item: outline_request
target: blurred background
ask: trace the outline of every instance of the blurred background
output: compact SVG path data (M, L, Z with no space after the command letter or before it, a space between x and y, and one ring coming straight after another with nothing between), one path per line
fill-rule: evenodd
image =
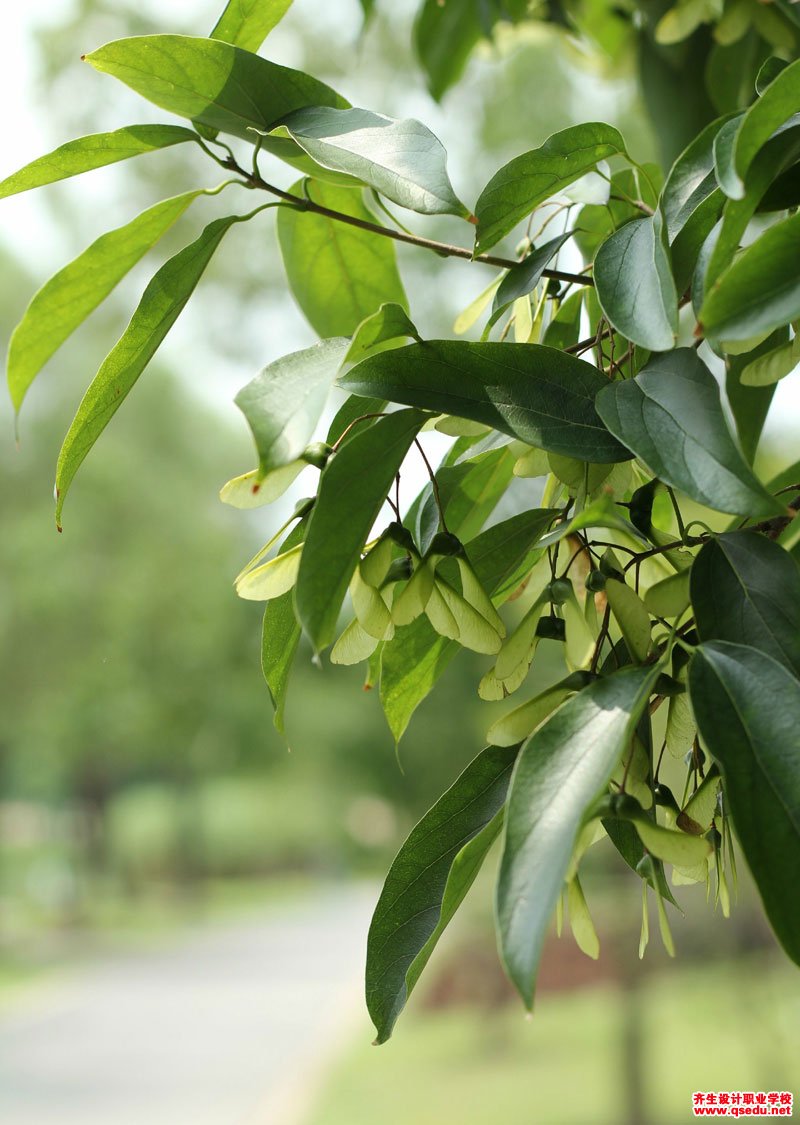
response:
M251 441L231 397L265 363L314 339L286 288L271 220L224 245L188 309L83 469L66 508L64 536L55 535L51 483L58 446L86 385L120 331L154 266L152 254L56 356L30 392L16 448L10 403L0 395L0 1005L0 1119L4 1125L167 1125L327 1125L482 1124L496 1114L510 1125L666 1125L688 1119L695 1089L790 1089L797 1074L800 984L766 929L745 872L732 919L704 907L704 889L680 888L685 918L673 912L678 961L653 948L636 959L641 888L606 849L596 849L585 884L603 946L599 963L588 961L566 936L547 948L534 1020L525 1020L497 964L491 925L491 869L482 877L433 960L391 1043L374 1052L359 983L369 915L391 857L412 824L476 753L492 715L474 694L481 662L465 651L415 717L397 756L374 693L363 691L360 670L316 668L301 651L287 708L287 739L277 735L259 667L260 607L235 598L231 579L278 523L275 510L245 515L217 502L224 480L251 467ZM465 79L436 106L409 48L413 3L382 4L364 36L357 0L298 0L266 46L270 58L311 71L370 109L422 118L448 146L452 181L468 201L500 163L574 121L592 118L616 123L639 161L656 158L630 68L605 66L542 28L507 29L472 60ZM118 36L160 31L206 34L219 14L211 3L170 3L31 0L6 13L2 176L72 136L160 118L129 91L79 64L81 53ZM6 201L0 217L0 324L5 342L37 286L96 237L165 195L215 181L214 169L198 155L172 150ZM490 279L463 264L404 252L400 265L422 334L443 333ZM789 462L799 406L786 379L779 386L762 454L774 473ZM173 252L228 202L201 201L156 254ZM446 217L425 228L436 238L461 235ZM293 178L276 166L273 179L288 186Z

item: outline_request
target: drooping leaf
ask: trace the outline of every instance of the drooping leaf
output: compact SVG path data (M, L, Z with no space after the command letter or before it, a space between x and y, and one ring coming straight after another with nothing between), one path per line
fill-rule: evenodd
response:
M530 254L506 274L496 292L494 298L492 312L487 328L492 325L515 300L528 294L535 288L541 279L545 268L563 245L572 235L572 231L567 231L539 247L532 250Z
M379 309L361 322L353 334L351 345L346 356L346 363L355 365L382 345L395 340L404 338L422 339L403 306L396 303L389 302L381 305Z
M699 314L700 325L707 336L723 341L740 341L766 334L800 317L800 270L796 267L800 253L800 215L796 214L770 227L738 257L705 294Z
M546 330L543 341L545 345L563 350L578 343L580 336L580 328L583 303L583 293L579 290L567 297L561 304Z
M370 926L367 951L366 988L367 1007L377 1031L376 1043L386 1042L417 978L443 929L467 893L499 828L498 816L504 802L517 749L489 747L479 754L415 827L397 855L388 874Z
M492 724L487 734L487 740L490 744L504 746L514 745L523 741L553 713L572 693L584 689L593 678L585 672L574 672L533 698L513 709Z
M736 199L742 198L745 190L745 178L752 162L761 148L781 125L800 110L800 61L795 61L775 76L758 99L739 120L735 129L728 132L715 147L716 169L717 178L722 189L729 197Z
M652 669L625 669L596 681L567 702L530 738L520 754L508 798L504 847L497 890L497 914L502 958L510 977L528 1008L532 1008L536 974L546 930L566 875L577 836L588 807L608 781L633 732L634 727L650 693L655 676Z
M490 36L495 23L502 19L515 22L527 14L527 0L481 0L480 4L472 0L447 0L446 4L435 0L423 0L414 24L414 45L427 78L430 92L437 101L458 80L475 46L482 38Z
M228 216L209 223L198 238L167 261L149 282L126 330L104 361L86 392L65 438L58 459L56 474L56 519L59 523L67 492L78 468L157 350L187 303L220 242L232 225L243 220L241 216Z
M625 452L604 427L595 410L594 397L608 381L596 368L560 351L539 345L486 343L441 340L410 345L367 358L339 381L346 390L477 421L541 448L589 462L610 462L625 459Z
M302 311L320 337L350 335L386 301L406 308L407 300L397 268L395 248L390 240L322 215L286 207L279 209L277 220L278 237L290 287ZM318 204L365 221L373 221L373 217L364 205L360 190L314 181L306 185L311 197ZM302 183L293 188L294 194L303 196Z
M295 111L282 122L295 141L321 166L355 177L402 207L425 214L454 214L464 217L469 213L455 195L446 170L446 153L440 141L423 125L414 119L396 120L361 108L337 109L316 106Z
M735 356L728 356L726 360L726 394L735 422L738 439L747 460L752 464L754 460L764 426L774 394L774 385L756 386L746 384L742 377L745 371L788 338L788 329L782 328L771 334L751 351Z
M197 135L186 127L170 125L146 124L129 126L110 132L91 135L68 142L46 155L36 159L0 182L0 199L33 189L129 158L189 141L198 141Z
M222 41L251 52L257 52L269 33L280 21L291 6L292 0L229 0L209 38Z
M679 349L651 360L634 379L607 385L597 396L598 412L610 431L632 451L662 481L681 490L698 502L720 511L743 515L764 516L779 514L783 508L764 488L752 472L733 441L722 411L718 386L710 372L692 349Z
M328 395L349 346L349 339L341 337L323 341L309 348L284 356L268 365L236 395L235 402L242 411L254 436L262 476L274 469L299 459L311 440L324 410Z
M691 571L691 594L697 628L702 641L717 640L749 645L769 655L800 677L800 569L795 559L776 543L756 532L744 530L720 535L705 544L697 556Z
M798 759L800 720L800 683L786 668L766 654L742 645L716 641L699 646L691 661L689 679L692 703L702 738L721 770L733 825L757 885L773 929L788 955L800 965L800 899L793 891L800 883L800 763Z
M284 732L284 712L289 683L291 666L300 640L301 629L295 617L292 591L288 592L266 604L262 628L261 666L274 708L274 723L277 731ZM286 538L280 549L281 553L291 550L304 541L307 524L307 519L296 526Z
M397 472L424 419L416 410L405 410L378 418L373 425L359 432L329 460L321 477L317 500L311 515L295 593L295 606L298 618L315 648L320 650L332 641L342 603L365 540L378 515Z
M515 158L501 168L492 178L480 194L475 210L478 221L476 252L487 251L544 201L593 169L600 160L625 152L624 142L617 129L602 123L588 123L568 128L554 134L539 147Z
M663 618L680 617L688 607L690 603L689 580L691 571L687 569L669 576L650 587L644 595L644 604L649 613L654 616Z
M651 640L651 625L648 612L643 602L632 588L623 582L608 578L605 589L607 599L630 653L640 663L646 660L650 650Z
M149 101L171 112L217 130L254 142L258 132L268 132L293 111L308 105L316 105L346 108L348 103L323 83L301 72L277 65L247 51L218 40L176 35L146 35L112 41L84 57L97 70L117 78ZM266 137L264 147L270 147Z
M651 351L666 351L674 346L677 334L678 318L678 298L672 273L661 215L657 212L652 216L638 219L626 224L605 241L595 256L594 275L598 300L607 319L625 338Z
M60 270L36 293L11 337L7 364L9 389L15 410L19 411L26 392L42 367L76 328L90 315L128 272L164 234L203 191L191 191L156 204L125 225L102 235L74 260Z

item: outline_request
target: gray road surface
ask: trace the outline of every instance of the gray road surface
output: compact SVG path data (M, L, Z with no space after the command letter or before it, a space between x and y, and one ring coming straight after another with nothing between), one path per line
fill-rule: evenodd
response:
M374 888L343 887L248 920L213 926L168 948L123 956L85 971L67 983L37 995L32 1003L0 1017L0 1122L4 1125L300 1125L326 1061L350 1039L355 1027L370 1033L361 1011L361 977L367 925L376 894Z

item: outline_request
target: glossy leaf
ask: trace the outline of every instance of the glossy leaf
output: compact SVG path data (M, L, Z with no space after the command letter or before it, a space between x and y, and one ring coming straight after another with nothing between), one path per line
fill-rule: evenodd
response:
M597 397L597 410L610 431L621 441L662 481L684 492L698 502L720 511L759 517L778 514L783 510L781 504L769 495L754 475L734 443L723 414L717 382L692 349L679 349L650 361L635 379L607 385Z
M35 295L11 337L7 364L9 389L15 410L19 410L27 390L42 367L72 333L108 295L128 272L165 233L203 191L191 191L156 204L128 223L100 237L75 259L56 273Z
M800 272L796 266L800 255L800 215L796 214L770 227L737 258L705 295L699 314L700 323L705 335L724 341L741 341L765 334L800 317Z
M800 728L800 684L792 674L766 654L742 645L717 641L702 644L692 658L689 680L692 702L702 738L722 771L725 793L733 825L757 885L774 931L789 956L800 965L800 899L793 891L800 883L800 776L797 735Z
M117 78L149 101L175 114L254 143L257 131L269 131L295 110L311 104L344 108L348 104L327 85L301 72L277 65L247 51L218 40L176 35L143 35L111 42L84 57L97 70Z
M129 126L111 132L94 134L65 143L52 152L33 161L0 182L0 199L78 175L88 171L140 155L189 141L198 141L197 135L186 127L170 125L146 124Z
M387 300L406 308L407 301L397 267L395 249L391 241L325 216L286 207L279 209L277 220L278 237L290 287L302 311L320 337L350 335ZM365 221L375 221L363 203L360 190L312 181L306 186L314 202ZM295 195L303 196L303 187L300 182L293 189Z
M296 613L315 649L320 650L332 641L343 600L364 543L379 513L396 474L423 420L419 412L408 410L381 417L370 427L358 433L330 459L321 477L317 500L311 515L295 593Z
M620 757L626 749L636 723L650 693L655 676L651 669L624 669L590 685L566 703L528 740L520 754L508 799L504 845L497 891L497 914L502 957L510 977L528 1008L532 1008L537 968L545 936L586 810L609 780Z
M211 33L210 38L223 41L250 52L257 52L269 33L280 21L291 6L292 0L229 0Z
M717 640L749 645L769 655L800 677L800 569L795 559L776 543L756 532L744 530L720 535L704 545L695 560L691 573L691 593L697 628L702 641Z
M353 176L400 206L425 214L454 214L464 217L469 213L455 195L446 170L446 153L440 141L421 123L412 119L396 120L361 108L335 109L323 107L304 108L292 114L282 122L294 140L321 166Z
M678 300L661 218L657 212L654 216L635 220L624 225L602 245L595 256L594 273L597 297L608 321L629 340L652 351L666 351L674 346L677 334L678 318Z
M588 123L568 128L554 134L539 147L513 159L495 174L480 194L475 210L478 221L476 252L488 250L544 201L593 169L599 161L626 151L623 140L617 129L602 123Z
M324 410L330 389L337 375L349 345L347 338L334 338L300 351L282 357L267 366L237 394L235 401L245 416L253 434L259 459L260 474L264 476L273 469L289 464L300 458L312 438Z
M438 937L468 891L500 825L495 819L503 806L517 749L489 747L478 755L411 832L392 864L375 911L368 936L366 982L367 1006L377 1031L376 1043L386 1042L413 986Z
M168 260L149 282L125 332L104 361L83 398L60 451L56 473L56 519L59 523L67 492L78 468L155 353L184 308L223 237L233 224L243 220L237 216L228 216L211 222L196 240Z
M367 358L339 381L346 390L477 421L546 450L585 461L608 462L625 459L625 452L611 436L598 418L593 401L598 390L607 384L605 377L589 364L556 350L537 345L463 342L442 340L410 345Z

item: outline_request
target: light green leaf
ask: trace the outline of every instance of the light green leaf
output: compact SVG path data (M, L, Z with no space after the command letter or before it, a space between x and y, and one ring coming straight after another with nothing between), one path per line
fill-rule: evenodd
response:
M311 439L324 410L329 391L337 375L349 344L347 338L333 338L281 358L268 365L236 395L235 402L245 416L253 434L259 458L261 478L275 468L290 464L300 458Z
M723 341L745 341L790 323L800 317L800 270L796 267L800 253L800 215L796 214L770 227L738 257L705 294L699 314L700 325L707 336Z
M362 662L372 655L380 643L379 639L367 632L356 617L345 628L331 649L330 658L332 664L351 665Z
M56 474L56 520L59 524L67 492L78 468L157 350L191 296L210 260L225 234L234 223L242 221L241 216L228 216L211 222L196 240L168 260L149 282L125 332L104 361L85 394L63 443L58 460Z
M722 412L719 389L714 378L692 349L679 349L671 353L652 359L634 379L607 385L597 396L597 410L612 433L640 458L652 473L665 483L681 490L698 502L720 511L759 517L780 514L782 507L763 487L744 460L733 440Z
M751 360L747 364L741 372L740 381L744 387L758 387L771 386L793 372L800 363L800 334L796 334L791 340Z
M716 174L720 185L725 194L734 199L743 198L745 191L745 177L757 153L779 127L800 110L800 61L795 61L776 75L756 101L740 119L735 130L726 131L715 147Z
M451 639L457 639L462 646L473 651L490 655L499 652L502 642L500 634L472 605L443 579L437 577L431 597L426 608L429 618L433 621L431 614L431 607L435 600L438 591L457 626L456 636ZM452 637L452 633L448 630L444 635Z
M406 308L407 300L397 268L395 248L390 240L322 215L282 206L278 211L277 226L279 241L290 287L300 307L316 332L322 337L350 335L386 301ZM362 202L361 190L312 181L305 186L317 204L365 221L375 221ZM303 196L302 184L296 184L293 193Z
M691 569L691 595L697 628L702 641L725 641L748 645L769 655L800 677L800 570L794 558L775 542L756 532L744 530L721 535L704 544Z
M374 913L368 936L366 978L366 1003L377 1032L377 1044L387 1040L411 990L442 931L465 896L499 828L498 815L502 809L517 748L488 748L480 753L412 831L393 862Z
M681 866L691 867L703 862L713 850L710 841L703 838L672 830L655 824L643 814L632 819L637 832L648 851L662 861Z
M364 319L354 331L351 344L344 361L349 364L356 364L382 345L401 338L409 337L417 340L421 339L416 328L409 318L403 306L396 303L389 302L381 305L378 310Z
M281 596L291 590L295 584L300 563L303 545L299 544L263 564L245 569L236 579L235 586L238 596L246 600L267 601Z
M653 216L634 220L624 225L602 244L595 257L594 270L597 297L608 321L629 340L652 351L666 351L674 347L678 324L678 300L660 213L656 212Z
M734 826L774 931L789 956L800 965L800 897L793 891L800 883L800 771L798 760L798 731L800 727L800 682L772 657L743 645L716 641L699 646L691 660L689 680L692 703L702 738L722 771L725 795Z
M267 684L274 710L274 724L279 733L284 731L284 712L291 668L301 635L301 629L295 618L292 592L287 592L280 597L267 602L263 618L262 635L261 665L264 678ZM288 552L303 542L308 521L304 518L292 531L281 545L280 553Z
M487 734L487 740L491 745L506 746L516 745L526 739L572 694L587 686L591 679L586 673L577 672L570 675L530 700L515 708L493 723Z
M259 468L230 479L220 491L220 501L241 510L251 509L272 503L286 491L307 465L304 460L300 459L282 465L263 476Z
M329 460L322 474L316 503L311 514L295 594L297 616L315 648L319 651L332 640L342 603L353 572L360 559L360 551L378 515L397 472L424 419L417 411L409 410L380 417L372 426L359 432Z
M198 122L205 126L254 142L258 131L268 132L293 111L308 105L322 105L345 108L348 103L329 87L304 73L277 65L247 51L218 40L175 35L146 35L113 41L84 57L97 70L117 78L149 101L175 114ZM269 148L269 138L265 138L264 147Z
M81 254L57 273L36 293L11 337L7 362L9 390L15 410L19 411L26 392L41 368L71 334L109 294L126 274L163 235L203 191L191 191L156 204L125 225L102 235Z
M663 618L680 617L690 605L689 586L690 570L686 569L668 577L650 587L644 595L644 604L647 611L654 616Z
M189 141L198 141L197 135L186 127L170 125L149 124L129 126L107 133L94 134L68 142L46 155L36 159L0 182L0 199L42 186L129 158Z
M326 168L351 175L398 205L423 214L453 214L466 217L469 213L455 195L446 170L446 153L440 141L421 123L412 119L397 120L360 108L342 109L315 107L298 110L282 122L293 138L317 163Z
M597 960L600 950L599 941L577 874L568 884L568 903L570 927L574 938L581 951L591 958Z
M619 581L609 578L606 583L605 593L612 612L620 627L623 638L632 656L639 662L644 662L649 654L651 641L651 631L650 618L644 603L632 588Z
M211 39L223 41L250 52L257 52L269 33L280 21L291 6L292 0L229 0L225 8L210 35Z
M476 254L488 250L544 201L593 169L600 160L625 152L624 140L616 129L603 123L588 123L568 128L554 134L539 147L513 159L497 172L482 191L475 208L478 224L476 243Z
M652 690L655 677L653 669L623 669L592 684L562 706L525 744L517 763L507 804L505 839L497 891L497 914L502 958L509 975L528 1008L532 1008L536 974L547 927L561 889L586 810L608 782Z
M339 380L344 389L479 422L544 449L589 462L608 462L626 459L624 451L608 433L595 412L594 397L608 383L604 376L589 364L551 348L537 345L442 340L413 344L369 357Z

